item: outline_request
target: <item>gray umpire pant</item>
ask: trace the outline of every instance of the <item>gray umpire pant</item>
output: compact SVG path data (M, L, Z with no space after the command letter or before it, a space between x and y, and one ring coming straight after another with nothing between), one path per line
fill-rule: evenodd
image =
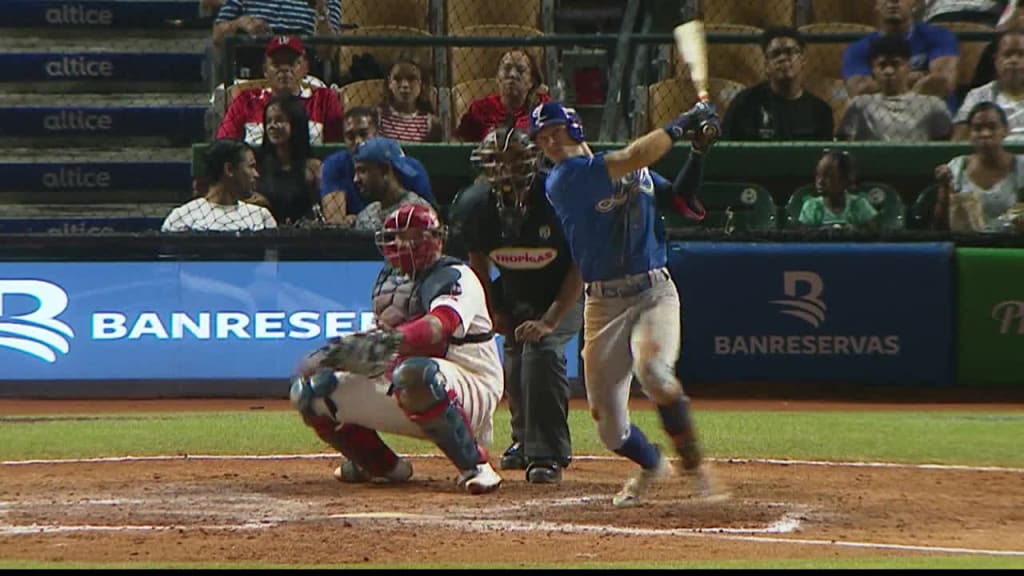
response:
M523 450L527 460L550 459L566 466L571 456L571 438L568 423L569 398L571 392L567 372L565 349L569 341L578 334L582 327L583 301L582 297L553 331L538 342L530 343L516 342L513 336L504 339L504 366L506 391L508 395L513 439L523 444Z

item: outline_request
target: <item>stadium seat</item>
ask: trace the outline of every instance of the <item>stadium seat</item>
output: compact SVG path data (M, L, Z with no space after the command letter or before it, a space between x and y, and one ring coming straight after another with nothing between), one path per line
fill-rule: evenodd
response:
M380 45L376 46L341 45L338 62L340 76L346 77L355 55L362 54L368 54L373 57L382 69L382 78L386 74L391 62L401 53L411 53L426 70L433 70L433 55L431 46L384 46ZM362 28L346 31L344 36L384 36L429 37L430 34L422 30L401 26L368 26Z
M814 42L807 42L805 56L805 78L842 78L842 67L844 51L851 42L830 42L826 43ZM803 34L844 33L854 33L867 34L875 31L873 27L861 24L833 22L834 23L811 24L800 27L799 31Z
M970 85L981 56L988 42L984 41L958 41L960 52L958 67L958 84L964 86ZM981 23L965 22L940 22L935 24L954 33L961 32L995 32L994 28Z
M705 23L715 23L740 24L765 28L775 26L792 26L794 19L794 0L701 0L700 5L703 18Z
M784 220L782 223L782 228L795 228L799 226L799 215L802 209L803 204L807 197L817 195L816 189L814 184L808 184L800 187L793 191L784 208Z
M693 106L697 100L696 88L688 78L673 78L648 86L648 103L647 108L648 130L665 124L673 118ZM743 84L726 79L718 78L709 78L709 91L712 103L716 106L719 116L723 118L731 102L739 92L745 88Z
M750 86L760 83L765 78L765 64L760 42L763 29L751 26L735 24L708 24L704 27L707 33L749 34L749 41L741 43L722 43L714 42L708 44L708 56L709 76L731 80ZM674 75L688 77L685 64L676 50L672 50Z
M808 91L822 99L829 104L833 112L833 132L838 128L850 99L848 89L845 82L840 78L815 77L805 79L805 86Z
M924 230L931 228L938 191L937 185L932 184L920 192L910 207L909 212L909 221L906 223L908 228Z
M507 47L497 46L493 47L472 46L468 47L450 47L450 81L453 86L470 80L496 77L499 63L505 53L518 47ZM459 31L458 36L506 37L542 36L540 29L513 25L481 25L468 27ZM527 46L523 48L534 57L536 63L543 72L544 67L543 48L539 46Z
M706 218L700 225L706 228L743 230L767 230L777 228L777 210L770 193L758 184L745 182L706 182L701 186L700 197L707 211ZM666 212L663 216L666 227L693 227L698 224L674 212Z
M383 102L387 83L387 79L376 79L355 82L339 87L338 92L339 98L344 110L348 110L355 107L377 107ZM437 110L437 87L431 87L434 109Z
M494 2L486 0L447 0L446 20L448 33L452 35L469 35L461 32L468 27L486 25L512 25L540 29L540 16L541 4L540 0L516 0L512 2Z
M497 81L494 77L469 80L453 86L451 93L451 108L452 114L451 123L451 127L453 135L458 125L460 120L473 101L484 96L491 94L497 90Z
M878 17L875 7L875 0L811 0L811 6L809 23L841 22L854 23L869 25L874 29L878 24Z
M886 183L880 182L863 182L858 187L858 192L868 200L879 213L879 222L882 230L897 230L905 228L906 207L902 201L899 192Z
M429 8L430 0L343 0L343 22L347 24L357 24L360 28L382 26L400 26L412 28L427 32L431 31Z

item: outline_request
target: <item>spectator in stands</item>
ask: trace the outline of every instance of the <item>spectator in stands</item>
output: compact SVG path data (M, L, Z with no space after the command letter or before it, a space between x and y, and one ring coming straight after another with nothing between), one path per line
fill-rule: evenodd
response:
M515 49L505 53L500 60L496 78L498 87L496 92L472 102L460 120L456 133L457 137L463 141L478 142L492 129L504 124L511 115L515 120L515 128L529 130L529 114L536 106L549 100L542 73L533 56L524 50Z
M997 72L997 79L983 86L971 90L967 95L956 117L953 135L953 140L967 140L969 135L967 120L968 112L981 102L990 101L1000 106L1009 119L1009 132L1008 139L1011 141L1024 139L1024 30L1017 29L1003 32L997 42L998 48L995 64Z
M213 44L218 47L223 46L225 36L242 32L252 36L276 35L281 36L335 36L340 32L342 15L341 0L225 0L215 19L213 29ZM310 54L311 65L314 75L322 78L338 47L327 44L319 46L316 54ZM244 62L248 57L241 51L235 56ZM259 60L253 55L251 65L255 66ZM222 81L229 82L225 77Z
M265 89L245 90L234 97L217 132L217 138L243 139L254 146L259 146L263 139L263 112L268 101L275 96L294 95L301 99L306 109L310 124L310 144L317 145L340 140L342 135L342 112L337 93L329 88L302 86L300 82L302 61L306 51L300 40L293 36L279 36L271 39L265 50L264 70L271 87Z
M318 215L321 162L312 156L310 147L308 118L301 100L290 95L276 97L269 102L264 111L264 138L257 155L257 162L261 176L256 187L256 192L265 199L266 204L277 222L281 224L294 224L316 220Z
M388 83L380 110L380 132L382 136L404 142L439 142L441 138L441 126L432 99L431 83L425 80L426 75L420 65L409 56L400 56L391 67L388 76Z
M948 22L975 22L985 24L994 27L1007 6L1007 0L923 0L923 20L929 23Z
M358 193L354 181L354 171L353 154L360 144L379 135L376 111L370 108L361 107L352 109L345 114L343 125L345 148L326 157L323 164L321 182L321 202L326 223L347 226L353 224L357 215L365 208L366 203ZM396 174L403 188L415 192L430 203L435 202L426 170L420 162L413 158L406 156L406 164L412 169L408 177L402 170Z
M723 137L728 140L831 140L833 136L833 112L828 103L804 90L803 82L805 58L804 53L805 44L798 31L792 28L770 28L763 33L761 44L767 66L768 80L739 92L728 108L723 125Z
M400 175L408 178L415 175L415 170L408 162L398 143L393 140L381 137L367 139L359 145L354 154L354 180L359 193L368 203L364 209L359 212L352 226L355 230L372 232L380 229L387 214L405 204L418 204L434 208L430 203L417 194L406 189L402 185Z
M973 151L970 155L959 156L937 167L935 173L938 188L932 223L933 227L961 232L995 232L1013 230L1024 231L1024 216L1021 211L1024 201L1024 156L1012 154L1004 148L1003 142L1008 133L1008 120L1003 110L994 102L979 102L968 112L967 121Z
M242 201L252 196L259 175L253 149L248 145L236 140L225 139L215 141L207 150L205 156L205 171L210 185L204 195L172 210L163 223L161 230L165 232L200 231L258 231L276 227L276 221L266 208Z
M987 44L980 56L969 87L973 89L984 85L996 79L995 58L1000 37ZM1012 30L1024 30L1024 6L1018 7L1020 0L1009 4L997 24L997 30L1001 32Z
M949 138L952 130L952 120L945 103L937 97L909 91L911 47L909 42L900 36L888 35L875 39L871 44L869 53L874 81L881 91L875 93L859 95L852 100L846 109L837 134L839 138L853 140L915 141L944 140Z
M869 34L847 47L844 53L842 73L851 97L879 92L881 88L872 73L871 44L882 35L897 35L906 38L911 47L909 85L914 92L936 96L945 100L951 112L956 109L957 68L959 59L959 47L955 36L948 30L922 22L913 22L913 12L918 0L876 0L876 7L879 17L879 30Z
M804 201L798 219L802 225L810 227L873 228L876 224L877 212L866 198L854 192L857 185L857 171L854 158L850 153L844 151L826 150L816 167L815 187L817 192L817 196L808 196Z

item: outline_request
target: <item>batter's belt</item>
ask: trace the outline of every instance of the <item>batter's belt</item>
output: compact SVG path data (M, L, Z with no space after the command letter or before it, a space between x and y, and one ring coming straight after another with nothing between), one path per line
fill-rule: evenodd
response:
M585 284L585 295L604 298L616 297L623 298L634 296L648 290L656 284L672 280L667 268L661 267L645 272L611 280L590 282Z

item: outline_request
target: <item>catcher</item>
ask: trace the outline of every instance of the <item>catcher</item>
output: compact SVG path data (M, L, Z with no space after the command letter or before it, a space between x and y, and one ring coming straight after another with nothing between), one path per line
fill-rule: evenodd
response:
M403 483L413 476L412 466L383 442L378 431L432 440L458 469L457 485L475 495L496 491L503 480L490 465L486 446L491 443L493 414L503 393L502 369L482 286L473 271L458 260L441 255L447 231L431 208L419 205L405 205L388 215L374 240L388 262L378 276L372 294L378 329L333 340L304 359L297 375L292 378L290 398L305 422L327 443L346 457L333 474L341 482L366 482L374 479Z

